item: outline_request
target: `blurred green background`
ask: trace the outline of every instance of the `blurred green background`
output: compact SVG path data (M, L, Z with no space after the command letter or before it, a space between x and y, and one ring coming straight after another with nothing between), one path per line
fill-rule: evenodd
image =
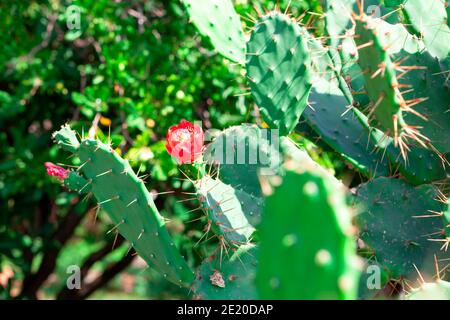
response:
M143 175L148 175L147 187L158 192L169 191L174 193L156 196L156 204L164 216L170 219L168 226L176 243L191 265L197 265L206 254L195 244L203 234L204 220L195 220L200 214L190 211L198 205L184 194L191 186L182 178L175 163L165 151L165 135L167 128L183 119L202 122L204 129L220 129L245 122L261 123L249 95L244 70L215 53L208 40L201 37L190 23L182 5L177 1L136 0L132 1L92 0L52 1L0 1L0 24L1 30L0 71L0 299L109 299L169 299L188 298L190 293L173 285L145 266L143 262L129 250L129 245L121 238L106 232L113 227L105 214L99 212L96 220L95 203L63 189L56 179L46 176L44 161L76 165L75 159L69 158L52 144L51 133L65 123L70 123L77 131L106 140L109 133L114 147ZM234 2L247 32L252 25L249 16L257 16L256 9L273 9L275 1L239 1ZM344 166L339 160L306 141L299 141L312 150L313 157L325 166L344 173ZM291 11L294 17L306 12L305 19L314 18L309 12L322 12L318 0L292 0ZM72 265L79 266L82 274L82 290L66 289L67 268ZM320 19L315 23L316 33L320 35ZM278 1L282 10L288 6L287 1Z

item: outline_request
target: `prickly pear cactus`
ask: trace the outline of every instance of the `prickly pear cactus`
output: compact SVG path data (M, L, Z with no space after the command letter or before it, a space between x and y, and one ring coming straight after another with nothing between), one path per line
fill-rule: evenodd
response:
M86 139L78 140L75 132L71 130L69 126L65 126L54 134L55 142L68 151L75 153L80 159L82 164L78 169L85 177L82 183L76 182L77 187L86 181L85 185L90 187L93 194L97 200L100 207L106 211L114 224L114 229L121 233L142 258L152 267L159 271L167 279L178 285L189 287L195 275L176 248L165 226L164 219L159 213L153 201L152 195L148 192L143 181L138 178L127 161L123 159L108 145L98 140ZM72 179L72 175L67 179Z
M427 48L433 56L443 59L447 58L450 51L450 43L448 42L450 31L446 9L447 3L443 1L433 1L407 0L402 6L402 11L406 20L406 24L414 34L423 39L424 42ZM424 17L424 13L426 13L426 17Z
M244 64L246 47L240 19L235 11L231 0L181 0L188 12L190 19L195 25L201 34L209 38L212 44L219 53L232 61L239 63Z
M368 114L369 120L372 125L380 129L390 136L394 138L396 143L399 143L405 124L402 112L407 105L400 92L395 70L396 66L392 61L386 49L382 44L376 31L374 20L363 14L356 19L356 29L355 31L358 36L355 40L359 50L359 57L358 62L360 67L364 74L365 84L366 89L371 101L371 105Z
M229 256L222 256L217 253L207 258L198 269L196 278L193 284L192 289L195 294L195 298L209 300L244 300L257 299L258 297L254 282L255 272L257 264L257 248L253 245L246 245L241 247L234 252L229 252Z
M257 286L262 299L355 299L357 295L358 272L356 252L350 213L346 206L344 193L340 186L323 174L297 164L288 162L286 174L282 177L276 176L267 179L263 185L266 190L265 207L260 230L259 264L257 274ZM298 199L295 203L292 199Z
M408 294L405 297L406 300L450 300L450 283L442 280L438 280L438 281L430 283L424 283L418 288L413 290Z
M448 298L448 265L450 236L449 177L450 125L448 75L450 38L444 1L349 0L323 1L324 36L319 38L311 25L278 10L259 14L246 42L239 19L230 0L182 0L192 21L202 35L207 36L218 53L245 66L252 97L260 112L254 114L262 127L244 124L222 130L205 149L199 141L199 156L194 164L181 164L192 179L194 194L208 221L204 229L207 241L215 238L216 243L204 247L207 258L194 273L177 250L147 189L128 164L109 145L93 139L79 139L69 126L64 126L53 135L59 146L77 156L82 164L74 171L62 170L63 176L58 176L70 190L95 195L99 207L108 213L116 230L127 239L145 261L174 283L191 289L195 297L201 299L384 299L384 289L394 283L405 299ZM344 183L314 161L299 144L306 142L299 135L340 156L351 168L351 181ZM186 127L172 142L185 144ZM371 270L381 273L372 278Z
M333 90L320 86L320 82L317 82L311 93L310 100L313 106L313 109L307 108L303 115L304 123L312 128L317 135L317 138L312 137L312 141L322 140L336 151L346 160L365 175L369 177L380 176L388 176L391 170L387 157L383 157L383 134L374 128L370 128L367 122L367 118L360 112L352 107L339 89L335 87Z
M215 165L220 180L236 189L246 193L256 198L261 198L261 190L258 178L258 173L269 174L273 174L278 172L282 160L282 156L280 152L279 137L277 130L262 129L255 125L243 124L238 126L234 126L224 130L216 137L212 143L207 146L204 155L205 161Z
M445 226L443 216L444 204L436 200L439 195L437 188L430 185L424 185L417 187L411 186L401 180L388 178L378 178L360 186L357 192L355 202L357 213L357 223L359 227L360 237L373 251L377 261L388 269L394 279L408 278L415 281L417 267L425 278L434 275L434 255L447 260L450 256L447 248L449 239L445 235Z
M254 225L259 222L262 203L262 199L253 197L245 192L233 189L230 185L225 184L218 179L215 179L209 176L206 176L195 182L195 186L197 193L197 197L210 222L212 231L225 240L228 245L237 246L248 243L251 239L252 235L255 230Z
M264 119L271 128L278 128L281 135L286 135L294 129L303 111L306 107L311 86L311 59L306 42L307 32L288 16L277 12L271 12L260 19L254 27L251 37L247 45L247 59L246 66L252 94L259 108Z
M76 172L74 171L70 171L67 178L63 182L66 187L70 190L72 190L76 191L81 194L87 193L91 191L91 183L82 176Z

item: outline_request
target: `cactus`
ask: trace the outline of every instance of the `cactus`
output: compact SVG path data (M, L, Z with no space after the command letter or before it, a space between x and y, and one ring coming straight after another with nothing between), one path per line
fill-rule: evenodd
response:
M438 281L430 283L424 283L418 288L413 290L408 294L405 297L406 300L450 300L450 283L442 280L438 280Z
M425 281L431 281L435 261L447 261L450 238L450 210L448 206L449 142L448 81L448 25L444 25L443 5L439 2L435 13L426 2L385 0L383 6L377 1L366 1L364 5L356 0L325 1L325 37L316 39L308 25L302 26L286 12L273 11L259 17L246 43L236 14L230 1L204 1L182 0L192 20L202 34L208 36L215 49L229 59L245 65L252 96L261 113L265 130L255 125L235 126L222 130L204 150L203 131L187 121L172 129L167 149L192 179L196 197L208 221L204 234L219 240L217 250L198 267L196 277L175 247L149 192L130 167L109 145L93 139L79 139L67 125L53 135L59 145L80 158L81 164L75 172L59 168L53 173L70 189L82 193L93 193L101 207L110 215L115 227L147 262L174 283L191 289L197 299L356 299L381 298L383 290L368 290L369 273L365 272L358 283L361 266L359 255L366 259L366 267L375 266L381 270L381 287L396 282L409 284L416 281L418 271ZM335 177L316 163L293 141L298 135L289 135L294 128L303 136L334 151L363 175L351 181L351 192ZM435 283L427 282L420 288L405 295L409 299L448 294L448 270L444 267ZM374 4L386 16L380 19L362 13ZM194 140L195 151L191 160L183 151L189 149L188 140ZM420 17L419 12L426 8L431 17Z
M193 284L192 289L195 294L197 299L217 300L248 300L258 298L254 282L255 271L257 264L257 248L253 245L244 245L238 249L227 259L218 255L214 255L206 259L198 269L196 278Z
M445 227L441 212L444 210L443 204L435 200L439 194L437 188L430 185L423 185L415 188L400 180L381 177L361 185L358 189L355 202L358 212L357 221L360 231L360 237L374 252L376 260L382 265L386 267L395 279L410 278L416 274L415 266L419 269L425 277L432 274L434 266L433 255L442 256L442 258L449 258L444 246L448 240L445 236Z
M366 89L371 101L369 113L369 122L374 126L382 130L395 139L395 143L402 146L402 136L408 132L405 132L406 124L403 118L402 112L407 105L400 92L395 70L395 65L381 42L375 30L374 26L375 22L369 17L363 14L356 19L356 33L358 36L355 40L359 48L359 56L358 63L364 75Z
M450 134L450 129L448 124L450 123L450 112L448 112L448 101L450 101L450 93L448 87L448 82L445 68L427 51L423 51L410 55L403 51L394 56L398 59L407 59L401 66L406 67L415 68L402 77L402 83L415 89L404 95L407 100L412 100L417 99L418 104L414 109L424 117L418 117L414 116L407 120L411 125L421 127L421 133L427 137L432 145L442 154L450 153L450 142L448 138Z
M311 85L310 64L310 58L306 41L306 30L300 27L297 23L287 16L276 12L271 12L259 20L256 24L247 45L247 59L246 66L252 94L259 108L264 119L268 124L270 128L278 128L281 135L286 135L293 130L306 106Z
M286 162L287 170L283 177L276 176L267 179L267 194L260 232L259 261L257 275L257 286L262 299L355 299L358 277L356 266L357 259L353 239L350 213L345 204L345 198L340 186L326 175L299 163ZM299 205L291 199L298 199Z
M315 171L319 172L323 175L329 176L327 178L333 180L336 185L341 185L340 181L330 174L328 170L322 167L312 159L306 151L300 148L287 137L281 137L281 149L283 153L283 158L285 162L290 161L301 164L305 167L313 169ZM282 170L280 173L284 173Z
M447 237L450 238L450 202L448 198L445 204L447 206L447 210L445 211L444 212L445 223L446 233Z
M388 162L387 157L383 157L383 145L377 145L382 142L383 136L379 131L374 128L370 128L367 122L367 118L357 110L351 108L348 101L338 89L322 91L323 89L317 85L313 88L310 99L315 109L306 109L302 117L307 125L313 129L320 139L324 141L342 156L346 160L364 174L369 177L378 176L388 176L391 170Z
M209 223L211 223L211 228L218 236L223 238L229 245L236 246L249 242L255 229L253 226L259 221L260 217L261 200L242 191L233 189L230 185L225 184L221 181L208 176L205 176L194 183L197 191L197 197L200 203L207 215Z
M258 176L259 171L263 171L269 174L276 173L280 166L281 160L277 131L267 129L263 130L255 125L243 124L244 125L230 127L219 134L212 143L207 146L204 155L205 161L218 166L217 169L219 177L224 183L229 184L234 188L257 198L261 197L261 189L259 185Z
M208 37L217 51L225 57L237 63L244 64L245 60L245 55L246 45L240 19L233 7L231 0L181 0L185 7L189 15L190 19L195 25L201 34Z
M406 23L414 33L424 40L424 42L429 52L435 57L442 59L447 58L450 51L450 44L448 41L450 30L447 20L446 5L443 1L433 1L407 0L402 7L402 11L406 19ZM426 19L424 19L424 13L426 13Z
M81 194L88 193L91 191L91 187L92 187L91 183L82 176L76 172L72 171L70 171L68 177L64 180L63 184L70 190L76 191L77 192Z
M413 147L410 152L409 150L407 162L399 161L400 157L399 151L391 146L386 150L391 163L397 163L400 174L409 182L414 185L419 185L434 182L443 181L445 182L447 174L446 173L446 162L437 154L432 150L419 147Z
M98 202L98 205L106 211L115 225L114 229L118 230L131 244L143 259L162 274L169 280L178 285L189 287L194 277L193 272L177 250L165 226L165 221L158 211L153 201L152 195L147 191L143 181L138 178L127 161L123 159L107 145L97 140L83 138L80 144L75 133L69 126L64 126L53 135L57 143L67 150L76 154L80 159L82 163L78 170L84 175L87 181L91 186L91 190Z

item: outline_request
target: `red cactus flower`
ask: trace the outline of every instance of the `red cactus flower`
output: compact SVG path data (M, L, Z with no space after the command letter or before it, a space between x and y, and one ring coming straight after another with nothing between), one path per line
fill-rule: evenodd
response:
M58 178L62 181L63 181L68 177L69 171L65 169L50 162L45 162L45 166L47 171L47 174L50 176L54 176Z
M169 154L177 159L178 163L182 164L187 163L192 163L202 155L204 143L204 134L201 127L186 120L181 120L180 124L169 127L166 137L167 143L166 148Z

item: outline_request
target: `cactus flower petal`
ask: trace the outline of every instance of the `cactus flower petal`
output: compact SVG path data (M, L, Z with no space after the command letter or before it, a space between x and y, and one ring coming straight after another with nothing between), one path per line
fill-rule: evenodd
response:
M179 164L191 163L198 159L201 155L203 151L204 141L204 134L201 127L186 120L181 120L180 124L169 127L166 137L167 143L166 148L169 154L174 157L175 157Z
M47 171L47 174L50 176L54 176L58 178L62 181L64 181L68 176L69 171L65 169L50 162L45 162L45 166Z

